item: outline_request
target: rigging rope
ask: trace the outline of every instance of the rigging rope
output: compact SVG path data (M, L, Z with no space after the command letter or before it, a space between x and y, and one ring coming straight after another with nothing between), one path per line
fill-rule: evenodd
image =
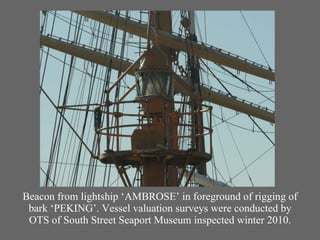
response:
M272 149L275 147L273 146L272 146L260 155L257 158L247 165L245 169L243 169L232 177L231 180L231 181L235 179L237 177L244 171L245 171L256 162L260 159Z
M260 90L260 92L274 92L274 89L269 87L268 87L258 84L245 80L243 81L252 85L254 85L265 89L267 90ZM247 88L241 87L237 85L230 83L224 80L220 79L220 81L226 84L239 89L242 90L248 90L248 86ZM212 66L212 68L214 71L224 75L228 77L233 78L233 76L225 71L220 71L222 70L214 69ZM210 85L209 80L209 76L208 78L209 73L208 71L201 67L201 70L207 74L207 85ZM207 64L209 67L208 63Z
M251 120L260 130L269 141L274 145L276 144L271 140L271 139L266 133L256 122L253 118L252 116L248 115L248 116Z
M259 91L253 87L237 76L230 71L226 68L219 64L215 64L217 65L225 71L227 72L234 77L240 81L244 84L249 88L250 88L259 94L267 99L273 103L274 103L274 100L271 99L263 94Z
M273 102L275 102L274 101L258 91L254 88L248 84L246 83L241 79L237 76L232 73L222 66L217 64L219 66L223 69L228 72L233 76L237 78L239 80L245 84L249 87L253 89L258 93L263 96L267 99ZM201 58L201 61L208 69L211 73L218 81L220 83L230 96L233 96L227 88L221 82L215 75L211 70L205 63ZM249 116L250 118L254 123L260 130L268 139L268 140L272 142L272 141L266 134L260 126L255 122L251 116ZM223 117L222 118L223 120Z
M221 81L213 72L205 62L201 59L199 60L206 66L208 70L212 75L215 79L216 77L216 79L225 90L228 94L228 95L232 96L231 92L227 89L227 88Z
M229 121L231 119L237 116L239 116L239 115L237 112L235 115L228 117L230 118L225 119L222 117L217 116L219 115L214 114L212 115L216 118L222 121L218 123L217 123L212 127L215 128L220 125L224 123L228 123L228 124L238 128L241 129L251 132L252 132L252 129L251 129L244 127L241 126L233 123ZM274 134L274 131L264 131L264 133ZM260 131L255 130L256 133L262 133L261 129Z
M52 180L51 180L50 176L48 176L45 170L40 166L41 173L42 171L43 173L46 177L48 180L49 178L49 180L53 185L53 187L56 187L56 185L54 181Z
M93 186L94 184L96 171L97 169L97 162L91 155L89 162L89 166L87 169L86 186ZM98 65L96 64L91 63L92 65L92 72L90 75L90 79L91 79L93 83L92 88L90 99L87 100L87 104L90 104L92 98L96 99L98 94L97 90L99 87L99 85L96 87L95 96L93 96L93 88L95 83L99 84L100 83L95 80L97 79ZM94 46L95 49L98 48L98 45L100 37L100 31L101 23L98 23L98 29L96 29L96 24L97 24L94 20L94 23L92 27L91 42L91 46ZM97 145L98 137L96 133L93 138L92 144L92 148L94 153L97 154L97 150L98 146ZM90 118L88 126L92 126L92 122L93 120L94 119ZM90 137L89 135L90 131L90 129L87 133L87 139L91 138ZM101 121L102 115L100 115L100 123L99 125L101 125ZM100 42L100 46L101 48L102 41ZM101 127L97 126L97 129ZM95 47L94 44L94 40L95 42ZM89 108L86 109L89 110Z
M226 157L223 146L221 139L221 136L220 136L218 128L216 128L215 131L217 135L221 148L223 159L227 170L228 176L228 177L231 181L231 176L229 167L227 162Z
M256 44L260 51L260 52L262 55L266 63L270 69L271 69L270 65L267 60L267 59L264 54L254 34L247 21L242 11L240 11L241 16L249 30Z
M61 142L63 124L62 117L64 113L64 110L62 110L60 116L57 111L56 113L55 120L54 124L52 141L49 159L49 163L48 167L47 174L49 177L51 175L51 171L54 163L54 158L56 155L56 159L59 155L59 146ZM63 66L62 72L59 90L58 101L59 103L62 92L62 88L64 71L64 67ZM68 87L69 85L67 84L65 93L65 97L69 89ZM55 182L55 175L56 171L54 171L54 175L53 179ZM66 59L66 54L64 60L65 61ZM39 89L43 92L42 88ZM46 186L48 186L47 183L49 182L46 182Z
M239 155L241 161L244 167L244 169L245 169L249 180L252 186L254 186L253 182L248 170L243 158L238 146L237 142L236 142L234 137L228 124L226 125L228 129L234 144Z

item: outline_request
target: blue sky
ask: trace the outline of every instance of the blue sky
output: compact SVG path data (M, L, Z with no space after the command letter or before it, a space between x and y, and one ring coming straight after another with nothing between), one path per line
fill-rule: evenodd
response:
M274 147L251 121L247 116L213 104L214 118L213 149L215 163L211 162L207 164L209 175L217 175L219 181L229 181L232 177L232 186L251 186L251 180L255 186L273 186L275 182L275 164ZM196 11L196 24L198 40L257 62L275 69L275 11L241 11L213 11ZM85 103L86 99L76 98L79 91L85 93L89 91L89 82L93 73L97 75L96 92L91 102L99 102L99 92L105 77L105 69L95 66L76 58L72 72L72 88L69 93L68 104ZM64 88L70 71L69 67L63 68L62 62L70 63L71 57L50 49L43 84L43 88L56 103L58 99L59 85L62 80ZM40 165L43 171L47 170L50 149L55 116L55 111L42 93L40 97L41 128L41 146ZM62 146L57 158L60 163L56 168L56 182L63 184L71 179L72 164L75 160L76 150L70 142L76 139L64 124L62 138ZM254 93L238 81L224 73L216 65L206 62L209 66L234 95L262 105L274 110L274 103L267 101L260 95ZM239 77L258 89L274 101L275 84L241 72ZM66 20L70 16L70 12L57 12L57 16L53 31L54 36L66 38L68 32ZM103 29L89 20L84 20L84 30L81 41L85 45L93 44L96 40L84 32L99 32ZM78 133L82 131L83 112L66 112L66 117L75 124ZM204 84L223 90L221 86L210 74L203 71L201 78ZM275 127L269 123L256 119L260 126L267 132L269 137L274 140ZM40 51L40 80L41 82L48 49L44 46ZM90 126L85 130L86 141L90 147L92 143L92 117L88 117ZM101 186L105 169L100 163L97 167L96 184ZM137 48L125 49L125 57L133 60L138 57ZM45 35L51 32L51 21L53 17L53 12L47 13L48 21L44 31ZM179 23L177 11L173 16L173 27L177 30ZM89 164L88 155L83 154L80 160L81 164L85 165ZM128 76L124 81L123 90L134 81ZM86 179L87 166L81 166L79 170ZM244 20L244 16L259 45L258 47ZM137 38L127 35L126 42L136 42ZM122 147L127 147L131 144L124 139ZM107 49L111 43L105 41L103 48ZM117 78L117 73L113 73L111 82ZM79 180L80 176L77 180L80 186L86 180ZM43 172L41 172L40 186L43 182ZM79 115L79 123L72 119ZM40 26L43 21L43 17L40 13ZM74 29L71 29L70 38L74 33ZM118 181L116 175L111 181ZM130 15L138 17L137 12ZM120 50L117 46L116 50L119 55ZM77 18L73 14L74 23ZM260 53L259 47L263 52L264 56ZM111 33L109 29L105 33ZM217 169L213 168L214 163Z

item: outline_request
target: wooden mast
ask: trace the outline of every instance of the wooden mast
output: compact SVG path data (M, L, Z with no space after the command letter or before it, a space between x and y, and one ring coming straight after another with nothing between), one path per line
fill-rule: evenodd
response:
M171 49L160 44L154 36L153 46L146 54L139 69L142 77L147 76L142 81L136 83L141 85L140 88L150 90L150 92L146 92L138 93L138 100L143 106L144 115L149 119L149 125L140 129L135 130L132 137L132 142L136 142L143 149L153 148L160 146L169 151L178 150L177 139L171 137L177 135L177 123L172 116L174 112L174 104L172 70L171 55ZM168 165L165 157L161 157L157 156L146 158L142 158L142 167L143 171L142 178L142 186L177 186L178 173L176 166ZM152 35L156 35L159 29L170 33L172 32L171 15L171 11L150 11L149 23L150 25L148 29ZM143 140L147 135L148 141L142 144ZM163 88L170 90L163 92Z

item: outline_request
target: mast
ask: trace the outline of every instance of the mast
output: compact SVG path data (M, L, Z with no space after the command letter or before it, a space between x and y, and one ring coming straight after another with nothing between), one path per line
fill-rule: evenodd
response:
M199 99L190 98L192 111L200 111L199 106L201 106L202 101L201 96L200 84L199 61L197 57L192 54L192 50L188 55L188 68L189 68L192 87L195 94L199 95ZM186 26L187 30L189 33L189 40L196 43L197 39L195 26L195 22L194 11L188 11L188 22L191 24L188 26ZM195 135L202 131L203 126L203 122L202 115L198 114L199 115L193 115L192 118L193 131ZM204 136L200 136L194 139L193 147L194 147L196 151L205 152L204 143ZM206 163L204 163L196 167L199 174L207 176Z
M140 59L140 63L135 73L136 83L136 91L137 95L135 102L140 104L142 111L141 117L134 130L131 136L131 149L128 151L122 151L118 149L109 149L104 153L99 156L99 160L107 164L114 163L126 186L131 186L125 172L126 165L130 164L140 168L142 172L142 177L141 186L178 186L180 185L189 165L193 166L186 184L187 185L196 167L210 160L212 154L194 148L188 149L184 149L179 146L179 138L188 138L192 144L199 143L199 137L202 138L204 131L204 127L199 128L198 123L192 122L190 126L193 130L189 135L185 135L179 136L178 131L181 118L188 114L194 120L194 116L201 116L202 111L212 111L208 106L205 110L198 106L199 102L197 102L197 108L193 107L194 103L190 103L191 108L191 112L181 113L175 110L173 74L172 67L172 49L162 45L154 37L153 43ZM151 11L149 19L151 20L148 30L150 35L151 30L155 36L159 29L171 33L171 15L170 11ZM114 128L118 129L122 126L116 125L105 128L107 137L112 136L110 130ZM211 135L212 131L211 126L207 126L207 134ZM126 113L116 113L117 117L124 117ZM114 113L106 112L107 116ZM114 135L118 139L120 134Z
M137 101L143 106L143 113L147 119L148 125L142 127L142 129L136 129L132 136L133 150L139 150L146 151L153 148L162 147L170 152L178 149L177 142L177 138L173 137L177 135L177 119L174 115L174 99L172 70L170 57L171 53L171 49L160 45L155 38L153 46L147 51L136 73L137 97ZM158 153L153 157L141 158L143 171L142 180L142 186L177 186L177 168L174 166L168 166L165 159L169 156L164 155L162 158ZM171 34L171 11L150 11L148 34L148 36L152 30L155 34L159 28Z

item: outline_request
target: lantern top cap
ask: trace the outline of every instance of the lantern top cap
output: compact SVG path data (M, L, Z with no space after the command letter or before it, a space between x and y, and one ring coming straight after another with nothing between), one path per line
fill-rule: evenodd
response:
M166 54L159 48L155 46L151 48L146 52L144 57L140 60L140 64L137 70L136 69L136 73L143 72L172 72L171 68L170 63Z

